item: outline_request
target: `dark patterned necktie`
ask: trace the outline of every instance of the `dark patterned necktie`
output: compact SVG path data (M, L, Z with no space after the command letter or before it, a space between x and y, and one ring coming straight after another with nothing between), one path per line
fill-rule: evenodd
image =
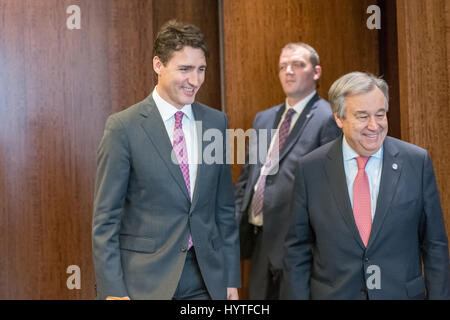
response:
M295 114L295 110L291 107L287 112L284 119L279 128L278 133L278 140L276 134L274 144L268 158L260 175L258 179L257 184L256 190L254 193L251 205L252 212L255 217L262 213L263 207L265 184L267 175L274 164L278 162L279 156L289 134L292 116Z

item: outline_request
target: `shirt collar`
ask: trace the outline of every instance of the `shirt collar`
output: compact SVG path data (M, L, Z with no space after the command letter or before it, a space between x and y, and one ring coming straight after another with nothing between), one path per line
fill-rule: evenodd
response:
M351 147L346 140L345 136L343 137L342 148L344 161L347 161L355 158L359 156L359 154L351 148ZM374 154L371 157L379 159L382 159L383 153L383 144L380 149Z
M175 107L163 99L158 93L156 89L156 85L152 93L152 96L154 100L158 110L164 122L168 120L173 117L174 117L175 113L179 111L182 111L186 117L190 120L194 120L191 104L185 105L181 110Z
M290 106L288 102L288 100L286 97L286 103L285 101L286 106L286 110L288 110L290 108L295 108L293 109L297 112L296 113L300 114L306 106L307 104L316 93L316 90L313 90L310 94L303 99L298 102L293 106Z

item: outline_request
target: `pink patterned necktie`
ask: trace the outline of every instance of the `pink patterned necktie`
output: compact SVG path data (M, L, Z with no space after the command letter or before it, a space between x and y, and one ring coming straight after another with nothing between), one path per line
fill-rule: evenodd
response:
M358 172L353 185L353 212L356 224L358 228L361 238L363 242L366 247L368 242L371 230L372 223L371 210L371 200L369 183L367 174L365 170L366 165L370 157L358 156L356 159L358 167Z
M187 150L186 143L184 135L182 128L182 119L184 115L183 111L179 111L175 113L175 123L173 139L173 149L175 153L183 176L189 195L191 195L190 184L189 167ZM188 241L188 250L193 246L192 237L190 233Z
M274 145L269 156L269 160L265 163L263 171L258 178L256 191L254 193L251 205L252 212L255 217L262 213L264 197L264 193L267 174L274 163L278 161L278 158L289 134L292 116L295 114L295 110L291 107L287 112L283 121L280 126L278 133L278 147L275 139ZM277 152L274 152L275 148L278 148Z

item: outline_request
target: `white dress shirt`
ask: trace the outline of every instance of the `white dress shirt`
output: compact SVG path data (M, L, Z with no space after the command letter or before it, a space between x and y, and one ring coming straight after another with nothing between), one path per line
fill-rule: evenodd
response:
M152 95L165 126L167 133L173 146L173 138L175 123L175 114L177 111L181 111L185 114L182 119L182 127L185 138L186 145L188 156L191 199L193 195L196 181L196 177L198 160L198 148L196 126L191 104L185 105L182 109L178 109L160 97L155 86Z
M289 132L290 133L300 116L307 104L312 98L316 93L316 89L306 97L298 102L294 106L290 106L287 97L285 103L286 108L278 124L277 128L277 132L272 138L268 151L267 155L267 159L270 159L270 154L271 154L275 139L276 137L278 140L278 135L281 124L285 118L287 111L292 107L296 112L292 115ZM258 226L263 226L263 214L257 215L259 216L254 216L252 212L250 212L249 217L249 223ZM260 176L264 170L264 166L261 167ZM254 193L257 189L257 182L254 187Z
M383 145L376 153L371 156L366 165L365 170L367 174L369 182L371 199L371 211L372 221L373 221L376 209L376 205L378 196L382 170L383 150ZM352 208L353 208L353 184L358 172L358 168L356 159L359 155L350 146L344 136L342 146L345 173L349 196Z

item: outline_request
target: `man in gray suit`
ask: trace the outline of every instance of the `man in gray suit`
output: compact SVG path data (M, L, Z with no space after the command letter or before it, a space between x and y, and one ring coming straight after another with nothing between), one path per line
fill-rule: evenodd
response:
M228 125L225 114L194 101L197 92L204 81L207 51L203 35L197 27L169 20L160 30L154 44L153 68L158 76L158 84L146 99L108 118L104 134L98 150L98 164L96 180L93 225L93 249L98 298L165 299L238 299L237 289L240 285L239 244L237 226L234 213L234 201L231 172L224 158L222 163L205 164L202 160L202 152L206 146L202 141L201 127L205 130L213 128L220 131L224 136Z
M448 242L432 163L426 150L394 138L387 137L388 86L385 81L370 74L355 72L343 76L332 85L329 92L329 99L337 122L343 131L343 136L317 149L302 159L297 169L292 204L292 223L286 239L285 270L288 298L300 299L448 299L450 290Z
M333 117L329 104L318 96L315 90L322 71L317 52L309 45L302 43L290 43L282 49L279 62L279 78L286 97L286 102L256 114L253 126L257 134L256 144L260 145L260 139L266 139L265 134L260 134L265 130L278 129L278 133L268 137L268 155L266 159L259 159L255 165L246 161L235 187L236 211L240 219L241 257L244 259L251 258L251 265L249 287L249 299L278 299L282 274L282 252L284 240L290 222L288 204L292 193L294 170L299 159L316 148L336 138L341 133ZM255 149L250 145L249 150Z

